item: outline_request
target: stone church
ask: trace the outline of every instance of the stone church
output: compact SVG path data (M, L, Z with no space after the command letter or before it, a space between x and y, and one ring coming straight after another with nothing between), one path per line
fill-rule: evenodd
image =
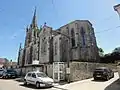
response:
M93 28L91 23L87 20L76 20L61 27L55 30L52 29L52 27L47 26L46 22L43 26L39 27L38 28L36 15L36 11L35 9L33 17L32 22L26 29L26 34L24 47L22 48L20 43L20 46L18 56L18 64L21 68L22 67L29 65L32 65L34 60L38 60L39 61L39 65L44 65L51 64L54 62L67 62L68 58L70 61L83 62L99 62L98 47L97 49L96 39L94 31L94 28Z

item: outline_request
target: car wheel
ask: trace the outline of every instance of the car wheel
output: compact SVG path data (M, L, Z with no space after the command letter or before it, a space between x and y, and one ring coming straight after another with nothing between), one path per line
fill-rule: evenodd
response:
M2 79L4 79L4 76L2 76Z
M94 80L97 80L96 76L95 78L94 76Z
M27 81L25 79L24 81L24 85L27 85Z
M36 84L36 88L40 88L40 83L38 81Z
M4 79L6 79L6 76L4 76Z
M107 82L109 80L109 76L107 74L106 78Z
M5 76L6 80L8 77L9 76Z
M114 77L114 73L112 77L113 79Z

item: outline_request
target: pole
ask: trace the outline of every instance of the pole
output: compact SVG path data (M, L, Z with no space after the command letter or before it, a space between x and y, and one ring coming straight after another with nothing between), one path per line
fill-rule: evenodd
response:
M38 60L40 60L39 57L40 57L39 53L40 55L40 39L39 37L38 46Z
M70 37L68 41L69 48L68 53L67 65L68 71L69 69L68 74L68 83L70 83L70 61L71 57L70 59L71 54L71 50L70 43Z

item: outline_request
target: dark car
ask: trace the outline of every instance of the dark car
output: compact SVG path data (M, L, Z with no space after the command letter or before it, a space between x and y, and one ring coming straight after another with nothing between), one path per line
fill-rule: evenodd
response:
M99 67L95 69L93 73L94 80L102 79L106 80L110 80L109 79L114 77L114 73L110 68L104 67Z
M3 75L3 71L5 70L1 69L0 70L0 77Z
M5 78L16 78L18 76L16 71L12 69L6 69L8 70L4 70L2 77Z

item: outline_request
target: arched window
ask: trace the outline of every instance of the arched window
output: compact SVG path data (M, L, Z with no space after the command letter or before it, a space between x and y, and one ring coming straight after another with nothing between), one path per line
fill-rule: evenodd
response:
M57 42L55 42L55 55L57 55Z
M32 59L33 47L31 45L30 49L29 54L30 52L29 56L29 60L28 64L32 64Z
M70 28L66 27L66 31L69 36L69 29Z
M81 29L80 33L81 33L83 46L85 45L85 32L83 27L81 27Z
M75 23L76 30L77 29L79 29L79 27L78 23Z
M34 37L36 37L36 30L34 30Z
M72 28L71 31L71 37L72 47L76 46L75 45L75 35L74 28Z

